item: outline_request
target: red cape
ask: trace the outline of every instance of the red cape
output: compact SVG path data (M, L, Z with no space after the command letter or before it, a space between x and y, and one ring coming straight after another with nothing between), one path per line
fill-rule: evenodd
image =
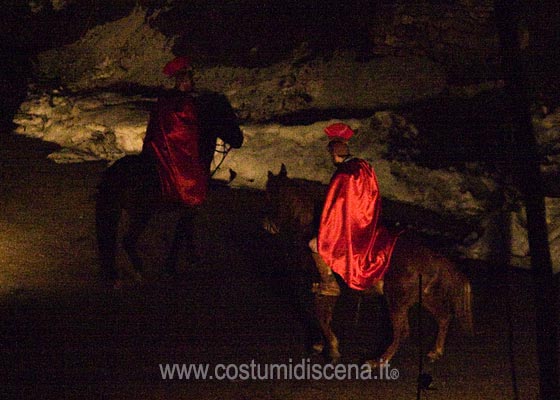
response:
M161 182L162 195L166 200L180 202L192 206L201 204L207 196L208 174L200 160L199 149L200 129L194 101L190 95L179 92L175 92L159 98L155 109L151 116L144 141L143 152L149 152L156 158Z
M321 256L334 272L340 275L350 288L358 290L370 289L377 280L382 279L389 265L390 259L397 238L378 222L381 211L381 197L379 193L377 180L374 170L366 161L358 159L352 159L339 166L330 183L321 218L318 239L318 249Z

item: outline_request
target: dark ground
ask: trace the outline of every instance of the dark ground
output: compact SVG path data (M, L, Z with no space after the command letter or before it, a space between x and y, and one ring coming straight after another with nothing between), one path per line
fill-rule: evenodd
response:
M296 363L304 357L304 329L285 282L271 271L281 265L286 256L258 234L261 193L215 189L200 216L197 231L199 249L205 260L201 266L185 270L180 283L158 278L157 266L168 238L172 215L159 216L142 242L152 267L146 284L115 291L97 281L93 215L95 187L105 163L58 165L46 160L50 145L1 133L0 142L2 185L0 191L0 306L1 328L0 357L2 361L0 398L28 399L200 399L204 398L245 399L416 399L419 340L414 336L405 342L390 365L401 373L397 380L345 381L282 380L270 381L171 381L160 378L159 363L239 363ZM521 399L537 399L538 384L532 294L529 276L523 271L510 272L507 279L490 267L466 261L459 266L473 279L476 336L464 336L455 322L451 326L445 358L424 368L434 377L435 390L422 395L427 399L513 399L512 364ZM378 352L389 331L379 301L369 300L363 305L360 324L353 330L354 302L347 296L338 310L336 328L342 343L343 363L358 362L365 353ZM424 317L424 349L434 340L433 320ZM311 360L322 364L320 356Z

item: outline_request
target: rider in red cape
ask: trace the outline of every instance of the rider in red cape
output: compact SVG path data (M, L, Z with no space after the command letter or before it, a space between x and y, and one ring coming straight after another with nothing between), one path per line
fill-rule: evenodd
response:
M156 182L158 187L149 187L153 191L157 191L159 197L157 202L183 206L181 216L177 222L175 233L165 265L167 272L175 275L179 249L188 250L181 256L190 264L198 263L200 259L195 248L193 228L198 208L204 201L207 195L210 176L210 168L216 147L216 138L224 140L224 158L230 148L240 148L243 142L243 135L237 122L237 118L226 97L215 93L198 93L194 91L193 71L188 57L178 57L167 63L162 72L175 80L174 88L163 92L159 97L149 121L141 155L146 178L145 185ZM147 207L140 212L150 215L161 204L153 204L153 207ZM134 235L140 235L139 229Z
M375 288L382 293L384 275L389 265L390 259L397 237L380 224L379 219L381 212L381 198L375 173L371 165L364 160L350 156L347 142L354 133L346 124L336 123L324 129L330 140L328 148L337 169L331 180L321 216L317 246L320 257L333 271L340 275L350 288L360 290Z
M183 203L190 206L200 205L206 199L208 180L208 171L201 159L199 152L200 128L194 99L191 94L194 88L190 60L186 57L177 57L166 65L163 71L166 75L175 79L175 89L159 98L156 107L150 116L142 152L155 158L160 179L163 198L169 201Z

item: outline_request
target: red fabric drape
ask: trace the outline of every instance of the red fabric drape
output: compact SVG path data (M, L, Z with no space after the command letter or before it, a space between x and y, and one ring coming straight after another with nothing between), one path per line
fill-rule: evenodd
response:
M377 280L382 279L389 265L391 254L396 242L397 236L391 233L378 222L381 211L381 197L379 193L377 180L374 170L366 161L358 159L352 159L340 165L331 179L321 218L318 239L318 249L321 256L334 272L338 273L351 288L358 290L370 289Z
M208 174L200 160L199 147L200 130L194 101L191 96L180 93L161 97L158 101L156 108L150 118L144 142L143 152L151 152L157 161L161 184L162 194L166 200L180 202L192 206L201 204L207 196Z

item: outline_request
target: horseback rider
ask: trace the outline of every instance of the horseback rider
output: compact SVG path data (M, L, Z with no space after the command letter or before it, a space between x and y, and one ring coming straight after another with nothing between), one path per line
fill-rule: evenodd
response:
M347 141L355 134L347 124L335 123L325 128L325 132L330 140L327 147L333 163L337 169L331 179L320 219L318 236L310 241L309 246L312 251L314 259L322 281L313 288L316 293L328 296L337 296L341 293L332 271L339 275L350 288L361 291L373 289L382 295L383 291L383 276L389 264L391 253L397 238L378 222L381 211L381 197L375 172L370 164L364 160L351 155Z
M192 63L188 57L180 56L167 63L162 72L175 81L173 90L167 91L160 96L149 120L141 154L147 158L147 164L156 165L162 199L168 202L185 205L187 209L185 215L178 223L177 232L182 234L175 237L167 265L168 272L173 273L179 241L188 241L188 247L191 251L190 257L193 264L199 261L193 250L192 224L196 207L203 203L207 195L210 176L210 166L216 146L216 136L227 134L228 145L234 148L242 147L243 136L238 126L235 114L225 96L216 94L200 94L195 92ZM212 132L207 131L209 124L214 128Z
M208 172L204 170L199 153L200 127L193 94L194 89L193 70L190 61L187 57L178 57L167 63L163 70L164 74L175 79L174 90L164 93L159 97L155 108L151 114L143 144L142 154L152 158L156 164L160 180L162 195L166 200L183 203L189 206L199 205L204 201L207 192Z

